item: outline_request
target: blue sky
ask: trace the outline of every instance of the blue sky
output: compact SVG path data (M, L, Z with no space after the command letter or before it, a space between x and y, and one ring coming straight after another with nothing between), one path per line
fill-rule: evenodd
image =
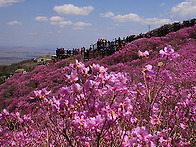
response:
M147 32L150 29L154 29L164 24L191 19L196 17L196 0L0 0L0 46L20 46L40 48L54 48L58 47L75 48L84 46L88 48L90 44L95 43L99 37L110 40L120 37L126 37L127 35L143 33Z

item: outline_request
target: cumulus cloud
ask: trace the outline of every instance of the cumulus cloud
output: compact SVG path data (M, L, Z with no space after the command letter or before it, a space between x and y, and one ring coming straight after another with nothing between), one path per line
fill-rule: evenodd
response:
M72 25L73 24L72 21L60 21L59 23L60 27L64 27L66 25Z
M73 24L72 21L68 21L62 20L64 21L53 21L49 24L54 25L58 25L60 27L64 27L66 25L72 25Z
M50 19L50 21L63 21L65 19L63 17L57 16L52 16Z
M25 0L0 0L0 7L6 7L11 6L13 3L22 2Z
M38 16L34 19L37 21L45 22L49 21L51 25L56 25L60 27L63 27L67 25L72 25L73 24L72 21L67 21L69 20L65 21L64 18L64 17L57 16L53 16L48 19L47 17L43 16Z
M196 0L187 0L183 2L182 2L175 6L171 9L171 17L176 18L184 18L182 19L186 18L195 17L196 15L195 16L196 12Z
M21 22L17 21L12 21L7 23L9 24L7 25L18 25L23 24Z
M108 13L101 13L100 16L106 18L113 17L114 15L114 13L110 12L106 12Z
M56 16L52 16L50 19L51 22L49 23L53 25L58 25L59 27L63 27L67 25L72 25L73 24L72 21L70 21L66 20L68 21L64 20L64 17Z
M117 22L130 22L128 21L136 22L140 22L142 19L139 15L132 13L125 15L119 15L112 17L113 20Z
M81 22L74 23L74 26L81 27L87 26L91 26L93 24L82 22Z
M91 26L93 24L89 23L81 22L76 22L78 23L74 23L73 25L73 27L74 25L73 30L81 30L85 28L83 27Z
M43 16L38 16L34 19L37 21L41 21L45 22L49 20L47 17Z
M92 10L93 12L94 8L93 6L79 7L75 6L71 4L66 4L62 6L56 6L52 9L59 14L70 15L68 14L77 15L88 15Z
M142 23L143 24L157 26L164 25L162 24L167 24L171 23L171 20L170 19L166 19L152 18L147 18L143 20Z
M112 12L109 14L113 14L111 15L110 15L111 16L107 18L110 18L116 22L119 23L130 22L134 22L139 23L145 25L151 25L155 27L157 27L161 25L171 23L171 20L169 19L162 19L154 17L155 18L144 18L134 13L127 14L123 15L117 15L115 16ZM103 13L102 16L105 16ZM105 14L107 14L106 12ZM108 15L106 15L108 16L110 16Z

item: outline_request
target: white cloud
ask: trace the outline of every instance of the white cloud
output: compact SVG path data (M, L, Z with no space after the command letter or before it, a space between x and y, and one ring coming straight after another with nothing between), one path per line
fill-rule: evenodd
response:
M80 22L76 22L78 23L74 23L73 25L73 27L74 25L73 30L80 30L84 29L84 27L93 25L90 23Z
M166 19L152 18L147 18L143 20L142 23L143 24L149 25L158 26L165 24L171 23L171 20L170 19Z
M52 16L50 19L50 21L63 21L65 19L63 17L57 16Z
M114 15L114 13L110 12L106 12L108 13L101 13L100 16L106 18L113 17Z
M136 22L140 22L142 19L139 15L132 13L125 15L119 15L112 17L113 20L117 22L130 22L128 21Z
M155 27L162 26L160 25L171 23L171 20L169 19L162 19L154 17L155 18L144 18L134 13L129 13L131 14L119 15L118 15L110 17L110 18L116 22L120 23L127 22L134 22L139 23L145 25L151 25Z
M184 18L182 19L187 18L195 17L196 15L196 0L187 0L183 2L182 2L175 6L171 9L171 17L176 18Z
M0 7L4 7L11 6L13 3L22 2L25 0L0 0Z
M57 16L53 16L48 19L48 18L43 16L39 16L34 19L37 21L42 21L43 22L50 21L51 26L52 25L56 25L60 27L64 27L66 25L72 25L73 24L72 21L66 21L65 22L64 17Z
M23 24L21 22L17 21L12 21L7 23L9 24L7 25L18 25Z
M73 24L72 21L66 21L62 20L64 21L53 21L49 24L54 25L58 25L60 27L64 27L66 25L72 25Z
M94 7L93 6L81 7L82 8L73 5L71 4L66 4L62 6L56 6L52 9L55 11L59 14L70 15L68 14L79 15L88 15L90 12L94 10Z
M66 25L72 25L72 21L60 21L59 24L60 27L64 27Z
M49 20L47 17L42 16L38 16L34 19L37 21L41 21L45 22Z
M74 26L81 27L87 26L91 26L93 24L82 22L81 22L74 23Z

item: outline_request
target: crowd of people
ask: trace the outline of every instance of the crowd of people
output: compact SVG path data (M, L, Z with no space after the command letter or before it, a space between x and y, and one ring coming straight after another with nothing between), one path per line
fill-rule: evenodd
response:
M160 27L154 30L150 31L145 34L139 33L141 34L135 35L130 35L126 37L120 38L121 37L116 38L111 41L106 39L101 39L103 38L98 39L96 43L92 45L87 49L84 47L83 47L80 49L78 48L70 50L69 49L65 51L64 48L58 49L57 48L56 54L58 59L63 59L69 57L73 55L77 55L79 54L83 55L85 61L86 60L96 57L101 55L102 57L106 56L111 55L117 51L122 50L126 44L131 42L135 40L140 38L144 38L159 37L167 35L168 33L177 31L182 28L186 27L190 27L195 25L196 23L196 19L190 19L192 20L183 21L182 23L180 22L176 22L172 24L167 24Z

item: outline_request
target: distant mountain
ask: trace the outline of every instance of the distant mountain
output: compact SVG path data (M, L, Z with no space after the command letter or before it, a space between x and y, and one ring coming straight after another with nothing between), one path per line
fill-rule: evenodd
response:
M19 62L24 60L28 60L34 58L43 56L45 54L49 54L51 55L55 53L55 49L53 50L48 49L44 49L30 48L21 46L18 46L14 47L0 47L0 65L10 65L10 64Z

